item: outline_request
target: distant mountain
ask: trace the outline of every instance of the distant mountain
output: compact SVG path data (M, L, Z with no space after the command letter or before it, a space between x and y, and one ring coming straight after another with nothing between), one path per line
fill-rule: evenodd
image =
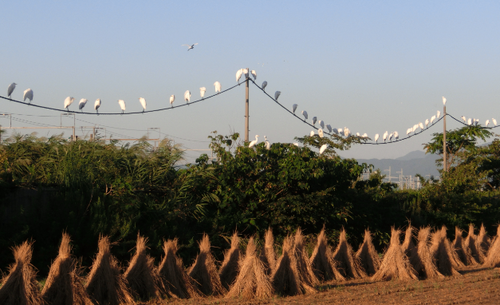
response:
M439 175L435 161L440 158L438 155L426 154L422 151L413 151L402 157L395 159L357 159L358 163L362 163L373 164L375 169L380 169L382 174L389 176L388 168L391 168L391 176L394 177L401 175L401 170L403 171L403 175L406 176L419 174L427 178L431 175L437 178Z

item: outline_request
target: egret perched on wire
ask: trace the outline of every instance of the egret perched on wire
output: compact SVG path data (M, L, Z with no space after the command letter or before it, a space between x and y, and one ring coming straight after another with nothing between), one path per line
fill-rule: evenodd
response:
M171 95L170 98L170 102L172 108L173 106L173 104L175 100L175 95Z
M436 118L436 117L437 116L433 115L430 120L430 124L432 125ZM463 117L464 121L465 123L465 117Z
M122 111L122 115L126 109L126 106L124 100L118 100L119 105Z
M240 82L239 81L243 73L243 69L239 69L236 73L236 82Z
M265 146L267 150L270 150L271 145L269 141L268 140L266 135L264 135L265 142Z
M412 128L408 128L406 132L406 135L408 135L412 132Z
M398 140L399 138L399 134L396 130L394 133L395 140Z
M7 91L7 95L10 99L11 98L11 94L12 94L17 84L15 83L11 83L8 87Z
M264 81L262 84L262 86L261 86L264 91L265 91L265 87L266 88L268 83L266 82L268 81Z
M88 100L83 98L79 101L79 110L83 111L82 109L84 108Z
M298 105L297 104L293 104L292 107L292 111L294 115L297 108Z
M251 73L255 81L257 78L257 74L255 70L251 70Z
M439 118L440 118L441 113L438 109L436 117Z
M319 153L320 155L326 150L328 145L327 144L323 144L320 148Z
M187 44L183 44L182 46L187 46L188 47L187 51L188 51L194 48L194 46L198 44L199 43L195 43L191 45Z
M187 104L189 104L190 100L191 94L189 90L186 90L185 95L184 93L184 98Z
M25 90L23 96L23 100L26 101L26 99L29 99L31 104L31 102L33 99L33 92L31 88L29 88Z
M248 147L251 148L257 144L258 142L258 137L260 136L256 135L255 138L256 139L250 142Z
M493 121L494 126L497 126L497 122L495 118L492 118L492 123Z
M328 130L330 134L332 132L332 128L330 124L327 124L326 127Z
M69 96L65 99L64 104L64 108L69 111L68 107L72 104L75 98L73 97L69 97Z
M377 142L379 138L379 134L376 134L374 138L375 142L377 143Z
M322 128L319 128L318 130L318 134L320 138L323 138L324 137L324 133Z
M419 122L419 126L422 131L424 128L424 126L422 122Z
M364 138L368 138L368 137L367 133L365 133L360 137Z
M304 121L308 119L308 115L307 110L306 112L305 110L301 112L302 114L305 118L305 120Z
M279 95L280 97L281 91L276 91L275 94L275 100L278 100Z
M469 125L472 125L472 120L473 119L469 118L467 124L467 125L471 126Z
M100 108L101 104L101 99L98 98L98 100L97 98L94 104L94 109L98 114L98 109Z
M145 98L141 97L140 96L139 101L140 103L143 108L143 113L146 109L146 102Z
M467 120L465 116L461 116L461 117L465 124L466 122L467 124Z
M200 95L203 100L206 90L206 88L205 87L201 87L200 90Z
M336 134L337 136L339 132L337 128L332 128L332 132Z
M429 119L426 119L425 122L425 128L427 128L429 124Z
M386 131L383 135L383 141L386 142L388 135L388 131Z
M310 137L316 136L315 135L315 133L313 129L311 132L310 130Z
M390 135L389 133L388 140L390 142L392 140L393 134L392 132Z
M324 121L320 120L318 121L320 122L318 122L322 129L323 128L324 130L325 126Z
M345 137L349 137L350 133L350 132L349 128L345 127L344 128L344 135Z
M317 121L317 117L315 115L312 119L312 125L314 126Z
M488 126L490 122L488 118L485 123L485 127L487 127Z
M243 68L242 70L244 75L245 75L245 78L248 79L249 77L249 72L247 68Z
M220 93L221 91L221 86L220 82L216 81L214 84L215 90L216 93Z

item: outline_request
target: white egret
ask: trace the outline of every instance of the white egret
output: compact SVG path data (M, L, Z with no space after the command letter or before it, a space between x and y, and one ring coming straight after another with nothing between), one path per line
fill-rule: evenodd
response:
M477 126L479 123L479 119L475 119L475 125Z
M251 70L251 73L254 79L255 81L257 77L257 74L255 70Z
M327 124L326 127L328 129L329 133L332 133L332 128L330 124Z
M262 84L262 86L261 86L264 91L265 91L265 87L266 88L268 83L266 82L268 81L264 81Z
M417 125L419 124L415 124L412 129L412 132L415 132L419 126Z
M97 111L98 114L98 109L100 108L101 104L101 99L98 98L98 100L97 98L94 104L94 110Z
M345 137L349 137L350 133L350 130L346 127L344 127L344 133Z
M170 100L171 107L173 107L173 104L175 100L175 95L171 95Z
M488 126L490 122L488 118L485 123L485 127L487 127Z
M429 119L426 119L425 122L425 127L427 128L429 124Z
M436 118L436 117L437 116L433 115L430 120L430 124L432 125ZM464 123L465 121L465 116L464 118Z
M339 132L337 128L332 128L332 132L336 134L337 136Z
M368 136L367 133L365 133L360 137L365 138L369 137Z
M126 106L124 100L118 100L119 105L122 111L123 114L126 109Z
M26 99L29 99L31 104L31 102L33 99L33 92L31 88L29 88L25 90L23 96L23 100L26 101Z
M377 142L379 138L379 134L376 134L374 138L375 142L377 143Z
M242 69L243 73L244 74L246 79L250 78L249 77L249 72L247 68L243 68L245 69Z
M220 82L216 81L214 84L215 90L216 93L220 93L221 91L221 86Z
M195 43L191 45L187 44L183 44L182 46L187 46L188 47L187 51L188 51L194 48L194 46L198 44L199 43Z
M313 129L310 133L310 137L312 137L316 134L315 133Z
M322 128L319 128L318 130L318 134L320 138L323 138L324 137L324 133Z
M69 96L65 99L64 104L64 108L68 110L69 111L68 107L72 104L75 98L73 97L69 97Z
M338 131L338 133L342 136L344 132L342 128L339 128Z
M267 150L271 150L270 149L271 146L269 141L268 140L266 135L264 135L265 142L265 146Z
M293 104L292 107L292 111L295 115L295 112L297 108L298 105L297 104Z
M302 114L305 118L306 121L308 119L308 115L307 110L306 112L305 110L301 112Z
M399 138L399 134L396 130L394 133L395 140L398 140Z
M255 138L256 139L250 142L248 147L251 148L256 145L258 141L258 137L260 136L256 135Z
M447 101L445 97L443 96L442 95L443 106L445 106Z
M497 126L497 122L495 118L492 118L492 123L493 121L494 126Z
M186 90L185 95L184 93L184 98L186 102L187 103L191 102L190 101L191 94L189 90Z
M392 133L390 133L388 137L388 141L390 142L391 141L394 134Z
M461 116L461 117L465 124L466 122L467 124L467 120L465 116Z
M424 128L424 126L422 122L419 122L419 126L422 131Z
M328 145L327 144L323 144L320 148L319 152L320 156L326 149Z
M467 123L468 125L472 125L472 120L473 119L469 118Z
M358 131L356 134L357 137L360 137L360 133Z
M11 83L8 87L7 96L10 98L17 84L15 83Z
M439 118L440 118L441 113L438 109L436 117Z
M276 91L275 94L275 100L278 100L279 95L280 97L281 91Z
M299 143L295 142L292 144L295 145L297 147L299 147Z
M386 142L388 137L388 131L386 131L383 135L383 141Z
M203 100L206 90L206 88L205 87L201 87L200 90L200 95Z
M412 128L408 128L406 132L406 135L408 135L412 132Z
M82 98L79 102L79 110L82 110L85 106L88 100L84 98Z
M325 126L324 121L320 120L318 122L322 129L323 127L323 130Z
M141 97L140 96L139 101L140 103L143 108L143 113L146 109L146 102L145 98Z
M317 117L315 115L312 119L312 125L314 126L317 121Z
M239 69L236 73L236 82L240 82L239 81L243 73L243 69Z

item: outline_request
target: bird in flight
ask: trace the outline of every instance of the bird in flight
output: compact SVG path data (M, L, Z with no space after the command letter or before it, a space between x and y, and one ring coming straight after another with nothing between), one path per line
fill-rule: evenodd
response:
M181 45L183 46L187 46L188 47L187 51L188 51L194 48L194 46L198 44L199 43L195 43L191 45L185 44Z

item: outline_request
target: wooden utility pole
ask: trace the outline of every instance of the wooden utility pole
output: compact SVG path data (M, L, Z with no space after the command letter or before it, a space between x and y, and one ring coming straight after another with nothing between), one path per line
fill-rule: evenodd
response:
M246 87L245 106L245 142L248 142L249 140L249 73L248 73L245 75L246 79ZM247 71L249 71L248 68Z
M446 98L443 97L443 168L444 172L447 172L447 156L446 137Z

